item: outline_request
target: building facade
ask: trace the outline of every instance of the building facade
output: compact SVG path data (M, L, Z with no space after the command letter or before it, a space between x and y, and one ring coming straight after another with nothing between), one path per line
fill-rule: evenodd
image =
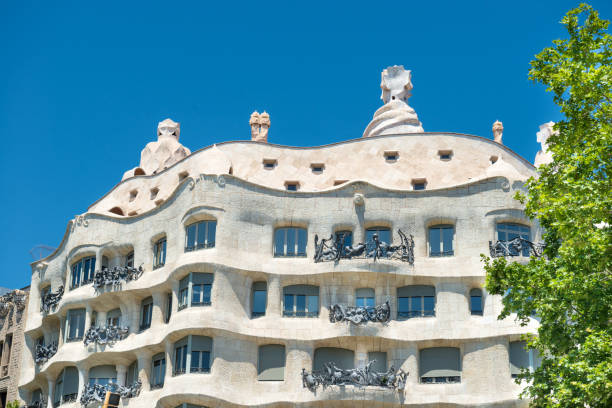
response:
M510 256L522 261L539 254L540 227L524 215L521 205L512 198L536 168L502 144L502 125L496 122L494 139L451 133L425 133L413 109L406 103L411 91L410 72L392 66L382 73L383 103L361 138L319 147L301 148L268 144L269 114L255 112L250 119L252 140L220 143L193 153L179 143L180 125L168 119L158 125L158 140L146 145L139 166L127 172L117 186L70 222L58 250L34 264L25 335L28 351L22 354L19 397L30 406L96 406L98 395L111 388L122 394L122 407L268 407L521 406L514 377L520 368L537 365L537 357L524 350L520 335L536 330L536 320L523 327L512 319L497 320L502 308L501 298L487 294L481 255Z

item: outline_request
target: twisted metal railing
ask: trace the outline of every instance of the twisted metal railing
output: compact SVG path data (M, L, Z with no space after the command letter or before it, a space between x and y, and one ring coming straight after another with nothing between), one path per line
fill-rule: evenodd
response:
M108 326L90 327L84 336L83 341L85 345L89 345L90 343L105 344L111 344L126 338L129 332L129 328L112 325Z
M118 393L120 394L122 399L126 399L135 397L139 395L142 385L141 381L138 380L128 386L123 386L112 383L103 385L99 384L89 384L84 386L80 401L82 406L87 406L94 403L103 403L105 399L106 394L108 391Z
M117 287L121 285L122 282L128 282L139 279L144 272L142 266L137 267L125 266L122 267L116 266L110 269L105 267L95 272L93 280L93 286L97 289L107 286Z
M346 306L338 304L335 304L330 307L329 313L330 323L348 321L354 324L358 324L370 322L381 322L383 323L389 321L391 313L389 300L384 303L384 304L373 307L364 307Z
M489 240L489 248L491 257L521 256L526 255L523 253L528 251L529 255L541 258L545 245L544 243L534 243L522 237L517 237L511 240L500 240L493 242Z
M318 235L315 235L315 249L314 262L320 262L331 261L338 262L342 259L363 259L370 258L375 261L378 259L393 259L407 262L412 265L414 262L414 240L412 235L408 236L398 229L398 234L402 243L398 245L394 245L381 241L376 233L373 235L371 240L364 243L359 243L355 245L345 245L345 234L333 234L327 239L323 239L319 240Z
M33 402L24 406L24 408L46 408L47 406L47 405L46 401L37 401Z
M377 361L372 359L364 368L350 369L343 369L336 366L334 362L325 363L323 369L309 373L303 368L302 375L303 387L313 391L319 386L327 387L333 385L375 386L403 390L405 387L408 374L401 369L397 370L392 366L385 372L375 372L371 367Z
M58 346L57 342L53 342L49 345L39 344L36 346L35 355L35 362L38 364L43 364L53 357L57 352Z
M46 314L50 311L55 309L59 303L64 293L64 287L62 284L55 293L51 292L44 294L41 300L41 312Z

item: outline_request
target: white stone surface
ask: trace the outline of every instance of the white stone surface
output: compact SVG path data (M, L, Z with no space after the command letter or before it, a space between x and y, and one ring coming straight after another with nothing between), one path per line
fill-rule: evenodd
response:
M547 141L550 136L559 133L553 129L555 123L551 121L539 126L540 130L536 134L537 138L537 142L541 144L541 149L537 153L534 162L534 166L538 167L543 164L547 164L553 161L552 155L548 149Z
M492 129L494 140L496 143L503 144L502 137L503 139L503 129L504 131L503 123L497 120L493 123Z

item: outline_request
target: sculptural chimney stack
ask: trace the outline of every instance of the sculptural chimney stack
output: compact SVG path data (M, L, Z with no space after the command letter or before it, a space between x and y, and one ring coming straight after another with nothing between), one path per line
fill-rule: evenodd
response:
M251 127L251 140L261 142L267 142L268 132L270 125L270 118L269 114L265 111L260 114L255 110L251 115L249 123Z
M504 127L503 129L503 123L497 120L496 120L493 125L492 129L494 138L494 141L500 144L503 144L502 140Z

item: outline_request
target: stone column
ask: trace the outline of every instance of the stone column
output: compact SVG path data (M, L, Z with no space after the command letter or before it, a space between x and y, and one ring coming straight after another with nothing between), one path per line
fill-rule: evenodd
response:
M150 391L151 377L152 356L150 353L143 350L139 350L136 354L137 354L138 377L142 383L142 391Z
M164 324L164 307L166 299L166 294L162 292L155 292L152 294L153 300L153 306L151 322L151 327L155 327L158 325Z
M285 379L288 389L301 389L302 385L302 368L306 369L307 372L311 372L313 367L314 351L312 344L308 343L293 341L289 341L287 345L286 358Z
M117 379L117 384L120 386L125 386L126 384L126 378L127 370L128 370L126 365L123 365L119 364L121 365L116 365Z
M180 283L179 281L176 281L172 282L172 309L171 314L174 315L178 312L178 303L179 305L178 297L179 293Z
M90 306L92 305L88 304L86 306L85 320L84 325L84 331L86 332L91 326L92 307Z
M60 329L58 339L58 350L64 343L65 334L66 326L66 316L64 316L60 318Z
M124 315L125 317L124 323L129 326L129 333L138 333L140 329L139 330L140 310L140 302L132 299L126 299L123 307L121 308L122 312L122 319ZM125 308L125 313L123 312Z
M47 379L48 383L48 388L47 403L47 407L53 407L53 394L55 390L55 380L53 379L48 379L50 378Z
M165 378L167 379L172 377L173 372L173 344L170 340L165 340L165 344L166 364L166 371Z
M267 296L266 315L273 317L281 317L281 296L280 277L277 275L270 275L267 284Z
M78 363L77 367L78 371L78 388L77 401L80 401L81 397L83 393L84 386L87 384L88 380L88 373L89 369L83 365Z

